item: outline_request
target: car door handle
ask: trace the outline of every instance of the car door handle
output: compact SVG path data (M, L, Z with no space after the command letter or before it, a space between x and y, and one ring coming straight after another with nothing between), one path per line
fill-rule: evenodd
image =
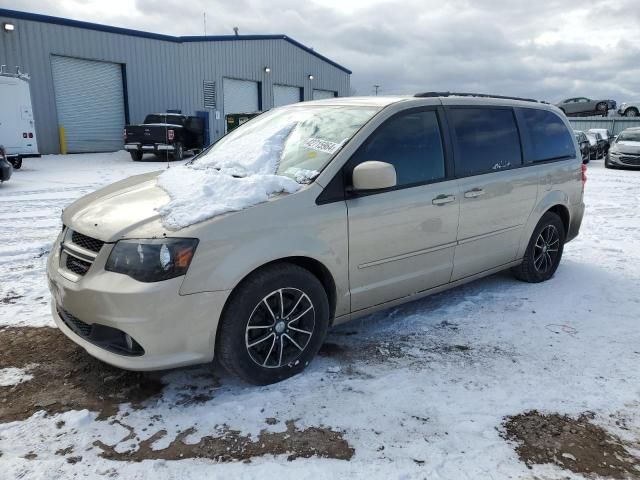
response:
M448 195L442 194L432 199L432 204L435 205L444 205L455 201L456 197L453 195Z
M467 198L476 198L481 196L485 194L484 190L479 188L475 188L473 189L468 191L464 193L464 197Z

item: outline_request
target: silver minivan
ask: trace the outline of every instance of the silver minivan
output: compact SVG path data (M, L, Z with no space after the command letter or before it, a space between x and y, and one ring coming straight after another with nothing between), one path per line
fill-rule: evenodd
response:
M153 370L218 360L232 373L253 384L270 384L300 373L316 355L330 326L508 269L520 280L536 283L550 279L558 267L565 243L577 236L584 212L585 170L570 125L558 107L530 100L469 94L425 93L409 97L351 97L301 103L271 110L237 128L186 165L123 180L80 199L63 211L63 228L47 261L53 316L61 331L92 355L112 365L131 370Z

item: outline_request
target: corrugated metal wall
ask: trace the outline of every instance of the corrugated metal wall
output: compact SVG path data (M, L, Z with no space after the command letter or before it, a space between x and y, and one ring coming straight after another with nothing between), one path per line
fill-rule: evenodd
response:
M51 67L51 55L58 55L125 64L129 123L141 122L148 113L175 108L189 114L204 109L203 80L216 81L219 119L211 109L210 117L211 139L216 139L224 133L224 119L221 111L223 77L260 81L263 110L273 107L273 84L282 84L303 87L305 100L311 100L313 88L337 91L340 97L348 95L350 78L349 74L284 40L247 40L195 42L180 43L42 22L0 16L0 23L8 21L17 27L10 33L0 32L0 63L11 66L18 65L32 77L31 88L39 146L42 153L59 153L59 144L56 106ZM264 73L265 66L271 67L271 73ZM313 74L314 80L308 80L308 74Z
M576 130L586 131L592 128L597 128L608 129L612 135L617 135L626 128L635 127L640 127L640 118L612 117L570 117L569 120L572 126Z

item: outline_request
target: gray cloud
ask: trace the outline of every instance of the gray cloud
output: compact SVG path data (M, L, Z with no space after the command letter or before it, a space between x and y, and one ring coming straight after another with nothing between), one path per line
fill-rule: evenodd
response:
M203 32L202 13L207 12L207 29L210 34L230 34L236 25L242 33L284 33L353 70L352 87L360 94L371 94L373 84L382 85L382 93L411 93L428 90L476 91L541 98L553 101L576 95L613 98L619 101L640 98L640 31L636 28L640 18L635 0L599 0L588 2L581 0L483 0L406 0L402 2L373 2L358 9L343 10L344 1L330 0L320 3L289 0L135 0L125 13L116 7L107 16L103 12L92 14L89 0L23 0L18 8L12 1L0 0L0 6L175 35L197 35Z

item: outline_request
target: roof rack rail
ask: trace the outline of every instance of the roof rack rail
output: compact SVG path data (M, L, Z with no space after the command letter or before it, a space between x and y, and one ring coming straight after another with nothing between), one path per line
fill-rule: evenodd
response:
M422 92L414 95L414 97L422 98L425 97L442 97L457 96L470 97L491 98L523 101L541 103L546 103L534 99L518 97L486 94L478 93L449 92L448 92Z

